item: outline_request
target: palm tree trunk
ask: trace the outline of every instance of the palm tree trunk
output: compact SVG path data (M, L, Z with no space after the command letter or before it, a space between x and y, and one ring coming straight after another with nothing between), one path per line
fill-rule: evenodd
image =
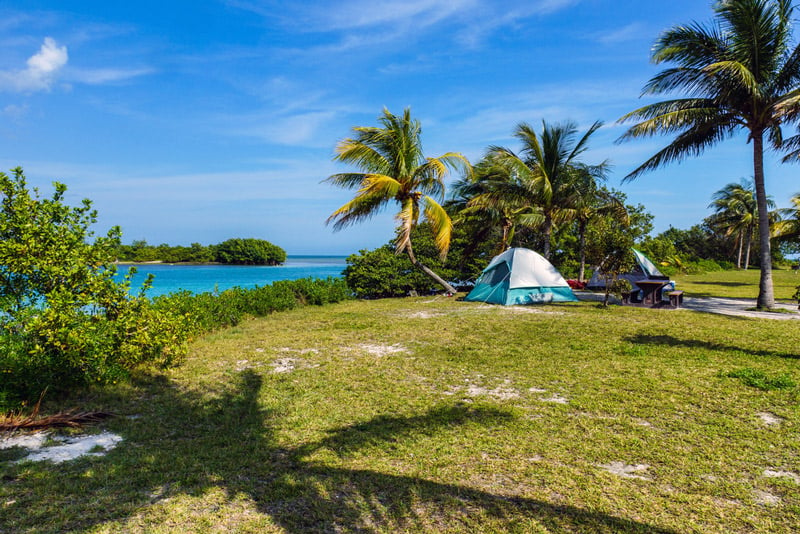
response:
M743 233L741 230L738 235L738 251L736 267L738 269L742 268L741 267L742 254L743 242Z
M580 220L578 224L579 236L580 264L579 275L579 281L583 282L585 273L586 253L586 241L585 237L586 229L586 223Z
M758 227L760 251L760 272L759 293L757 303L757 308L771 308L775 305L772 275L770 232L769 218L765 186L763 162L763 131L752 131L754 166L754 179L758 212Z
M550 260L551 242L552 224L552 220L549 216L545 216L545 219L542 231L543 233L543 257L549 261Z
M753 229L751 226L747 231L747 239L746 252L745 259L744 270L748 270L748 268L750 261L750 256L751 248L753 233Z
M447 282L440 277L430 269L417 260L413 251L410 240L406 245L405 249L410 260L413 265L439 284L450 294L455 294L456 290Z

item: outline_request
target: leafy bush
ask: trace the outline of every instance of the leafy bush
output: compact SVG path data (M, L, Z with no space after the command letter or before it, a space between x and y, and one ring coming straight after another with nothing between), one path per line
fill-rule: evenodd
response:
M276 265L286 262L286 252L281 248L265 240L250 238L235 238L224 241L216 246L216 258L220 263L246 265Z
M183 318L165 310L152 309L144 294L149 285L149 280L136 297L129 294L131 270L122 282L115 281L116 268L112 265L113 253L119 243L120 229L112 228L106 236L94 239L89 227L97 221L88 199L79 207L70 207L62 203L67 187L56 182L52 198L40 198L38 190L29 191L22 169L16 168L10 176L0 172L0 337L0 391L6 404L37 397L44 388L59 391L90 383L116 381L137 365L168 365L183 353L187 336Z
M726 373L724 377L739 378L745 385L766 391L793 388L797 385L789 374L782 374L770 377L762 371L751 368L744 368Z
M303 305L320 305L338 302L352 298L344 280L337 278L322 279L304 279L289 281L278 281L270 285L247 289L236 287L224 291L218 294L210 293L193 294L187 291L156 297L153 302L154 309L177 314L185 318L188 330L193 334L197 335L225 327L237 325L246 316L265 316L275 312L288 310Z
M394 243L390 243L373 250L363 250L347 258L347 266L343 273L348 286L357 298L382 298L407 296L412 292L419 294L430 294L441 291L441 287L425 274L415 268L405 254L397 254ZM463 233L464 229L457 226L446 261L442 261L435 245L432 231L426 222L417 226L412 232L415 253L418 259L444 279L461 289L469 285L480 275L481 271L488 263L492 255L486 244L476 250Z

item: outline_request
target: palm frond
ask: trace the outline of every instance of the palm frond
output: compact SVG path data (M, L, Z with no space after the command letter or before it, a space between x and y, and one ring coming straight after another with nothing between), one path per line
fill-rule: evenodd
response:
M443 207L432 198L428 196L423 196L421 200L426 221L430 222L434 233L435 242L440 254L440 259L445 260L451 241L453 227L451 219Z

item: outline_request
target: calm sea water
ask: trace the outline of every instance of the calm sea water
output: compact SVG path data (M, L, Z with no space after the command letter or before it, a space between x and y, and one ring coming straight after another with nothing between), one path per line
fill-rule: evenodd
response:
M291 280L303 278L317 278L340 277L346 265L345 257L317 256L290 256L283 266L247 266L156 264L136 265L137 270L132 283L132 291L138 290L148 274L152 273L155 277L152 288L146 294L151 297L186 290L196 293L209 292L217 290L221 291L236 286L244 288L267 285L280 280ZM127 273L127 266L121 265L119 269L120 273Z

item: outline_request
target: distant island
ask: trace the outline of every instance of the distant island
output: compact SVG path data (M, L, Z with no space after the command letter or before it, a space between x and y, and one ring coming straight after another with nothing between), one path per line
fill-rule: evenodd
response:
M133 241L130 245L119 245L116 251L116 262L122 263L214 263L236 265L281 265L286 261L287 255L285 250L265 240L252 238L232 238L218 244L205 246L199 243L193 243L189 246L174 246L166 244L150 245L144 240Z

